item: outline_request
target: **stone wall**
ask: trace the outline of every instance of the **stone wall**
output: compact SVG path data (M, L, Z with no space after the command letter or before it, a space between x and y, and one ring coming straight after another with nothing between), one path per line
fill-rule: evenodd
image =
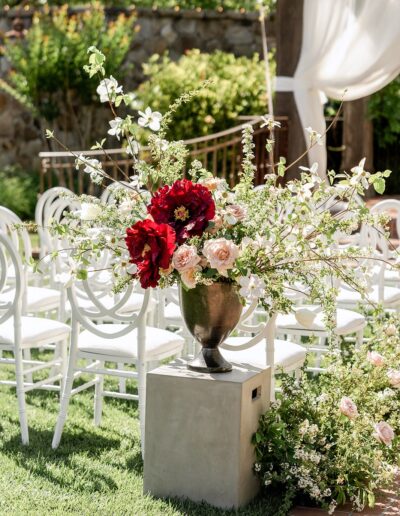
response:
M187 50L197 48L205 52L211 52L217 49L233 53L238 56L251 56L255 52L261 53L261 44L260 25L257 13L228 12L166 9L143 9L137 9L137 22L135 28L136 34L127 60L134 65L129 87L134 87L144 80L142 65L151 55L168 51L172 59L177 59ZM0 91L0 167L12 163L18 163L31 169L38 166L37 153L44 148L40 132L34 124L31 116L6 94ZM12 23L17 13L0 11L0 36L12 29ZM274 19L268 19L267 30L270 48L275 47ZM0 78L4 78L8 71L8 64L0 55ZM31 22L31 13L18 13L27 29ZM111 17L116 10L110 10Z

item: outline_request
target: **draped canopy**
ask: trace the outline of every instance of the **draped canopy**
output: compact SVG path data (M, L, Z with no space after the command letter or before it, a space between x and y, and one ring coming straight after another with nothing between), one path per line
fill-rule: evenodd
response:
M321 135L325 130L325 125L323 105L327 96L336 99L353 100L372 94L385 86L400 73L400 0L304 0L303 17L303 36L300 57L293 77L276 77L276 91L293 91L298 111L303 128L310 126ZM318 162L321 175L325 176L327 159L325 146L316 145L309 151L310 163ZM306 142L309 134L305 133Z

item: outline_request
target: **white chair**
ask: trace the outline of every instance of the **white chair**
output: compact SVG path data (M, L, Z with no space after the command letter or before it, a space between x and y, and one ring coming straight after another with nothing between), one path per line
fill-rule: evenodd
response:
M108 396L139 401L140 424L142 440L142 451L144 449L145 400L146 390L146 371L148 364L173 357L181 352L184 341L179 335L162 329L146 326L146 318L149 307L150 291L144 293L140 311L125 312L124 307L131 298L134 286L130 285L112 307L105 307L98 295L99 281L95 271L84 281L79 284L73 284L67 291L72 310L71 319L72 330L68 370L59 413L52 445L55 449L59 445L67 413L70 397L84 389L95 385L94 421L97 426L101 421L103 396ZM138 395L104 390L103 381L104 375L134 379L138 379ZM73 389L73 380L81 373L90 373L96 375L93 380ZM82 307L76 293L79 288L86 293L92 304L92 308L88 310ZM104 362L134 365L137 371L106 368ZM82 367L77 363L80 358L92 361L88 366ZM113 322L95 324L96 319L100 321L108 320ZM109 286L101 282L104 289L108 290ZM85 330L79 334L80 325ZM92 309L96 307L97 313Z
M52 245L53 239L49 230L50 221L53 220L60 223L64 216L63 214L64 210L69 208L71 204L71 199L67 198L74 195L72 191L64 187L53 187L41 194L35 208L35 220L39 237L40 247L40 260L50 253L54 250Z
M390 260L399 260L400 244L399 245L400 237L400 200L394 199L386 199L377 203L370 208L370 212L373 214L388 214L394 222L395 230L396 228L397 243L393 243L393 240L387 247L387 258ZM390 268L386 268L384 275L384 280L386 285L391 286L400 286L400 274L398 270L394 270Z
M320 372L324 370L320 365L321 355L328 351L326 341L329 336L329 332L324 319L324 314L321 307L314 305L303 305L295 307L292 313L286 314L279 314L276 321L277 333L293 339L304 337L314 337L318 339L318 345L312 344L306 346L308 351L316 354L317 359L315 367L307 367L307 371ZM343 337L355 336L355 345L357 349L363 343L364 329L367 323L366 319L362 314L357 312L339 308L336 311L336 325L334 331L336 335Z
M32 271L31 266L32 256L32 252L29 234L22 224L21 220L17 215L7 208L0 206L0 229L9 236L15 248L20 254L23 261L24 296L22 309L24 314L31 314L46 313L60 309L60 292L54 289L43 287L39 287L28 285ZM6 302L14 297L13 286L15 280L14 275L13 265L10 263L9 278L8 283L9 289L4 291L1 295L2 302ZM18 231L14 228L18 226Z
M386 285L385 276L388 272L393 270L390 264L391 259L388 241L384 235L383 229L364 225L361 229L360 241L363 245L359 247L360 255L365 255L365 257L359 259L357 265L360 270L364 266L370 273L369 290L365 295L361 295L357 290L344 283L340 288L337 297L337 303L339 307L352 310L356 309L361 305L368 308L374 305L380 304L387 310L400 310L400 288Z
M257 307L257 303L255 302L245 310L240 322L236 329L238 332L246 334L246 336L233 336L228 338L220 347L223 351L223 356L229 361L236 363L245 363L261 367L271 366L271 399L273 400L275 396L275 374L281 372L298 374L305 361L306 355L306 349L300 345L286 340L280 340L275 338L276 330L276 322L277 314L274 314L269 317L267 322L261 322L257 324L247 324L247 321L251 319Z
M62 381L67 354L66 347L70 332L69 326L54 320L34 317L23 316L23 305L24 291L26 286L22 262L17 250L10 239L4 232L0 231L0 292L7 287L7 276L11 264L14 275L14 282L13 297L4 302L0 299L0 351L8 351L13 354L13 358L4 358L0 355L0 364L15 365L15 380L1 380L0 385L16 386L19 410L19 416L22 440L23 444L29 444L29 437L25 398L25 393L34 389L61 390L54 382ZM23 359L23 351L35 348L45 348L50 344L54 350L54 344L58 344L61 349L61 354L53 359L46 362L37 360ZM48 368L54 371L57 367L58 373L50 373L50 377L36 382L23 380L25 375L31 377L34 373Z

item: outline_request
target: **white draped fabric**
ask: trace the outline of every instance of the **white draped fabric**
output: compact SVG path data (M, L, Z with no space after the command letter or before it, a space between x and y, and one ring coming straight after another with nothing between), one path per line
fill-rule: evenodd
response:
M353 100L372 94L385 86L400 73L400 0L304 0L303 17L303 36L301 53L294 77L276 77L276 91L293 91L303 129L309 126L321 134L325 131L323 104L327 96L341 100L346 89L345 100ZM326 176L326 146L315 145L309 152L310 163L318 162L321 175ZM306 142L310 138L305 131Z

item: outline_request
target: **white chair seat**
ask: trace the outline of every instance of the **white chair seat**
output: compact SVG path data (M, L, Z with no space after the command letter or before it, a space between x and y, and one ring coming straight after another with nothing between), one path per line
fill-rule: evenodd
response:
M312 318L312 314L306 314L311 316L309 324L304 321L300 318L302 309L312 312L319 309L319 307L313 306L306 306L304 307L296 307L295 309L298 314L300 321L296 318L296 313L284 314L278 315L276 323L278 330L303 330L321 332L326 332L327 330L324 320L324 315L322 311L320 311L315 314L315 318ZM336 333L339 335L345 335L353 333L363 328L366 324L366 320L364 316L357 312L344 309L337 309L337 318Z
M384 273L384 281L390 283L400 285L400 276L399 271L391 269L386 269Z
M127 335L116 338L104 338L85 330L79 335L78 348L80 352L115 357L124 362L124 359L128 362L136 360L137 356L137 328ZM167 356L170 356L180 351L184 344L184 339L172 332L152 327L146 327L146 338L145 361L159 360ZM119 324L100 324L96 326L101 332L113 334L123 329L125 325Z
M180 306L174 303L168 303L166 307L165 306L164 316L167 321L177 321L182 320L182 315L181 311Z
M43 312L56 309L59 307L60 299L60 293L58 290L42 287L29 286L27 290L27 304L26 308L28 313L35 313L43 311ZM1 302L12 302L15 296L15 290L10 290L1 294L0 299Z
M21 347L25 349L39 347L43 345L64 340L70 335L70 327L67 325L54 320L35 317L21 317ZM5 345L14 346L14 323L13 318L10 318L0 325L0 345Z
M348 305L355 305L360 302L363 302L361 295L356 291L341 287L337 299L337 304ZM383 294L383 303L386 305L395 305L400 304L400 289L395 287L385 286ZM367 295L367 299L372 301L374 303L380 303L379 294L379 289L375 285Z
M274 356L275 368L282 368L287 372L299 368L303 364L306 357L306 349L300 345L284 340L274 339ZM247 363L261 367L266 367L266 347L265 340L262 341L246 350L233 351L222 348L222 354L227 360L236 363ZM229 337L225 342L230 345L241 345L248 342L248 337Z

